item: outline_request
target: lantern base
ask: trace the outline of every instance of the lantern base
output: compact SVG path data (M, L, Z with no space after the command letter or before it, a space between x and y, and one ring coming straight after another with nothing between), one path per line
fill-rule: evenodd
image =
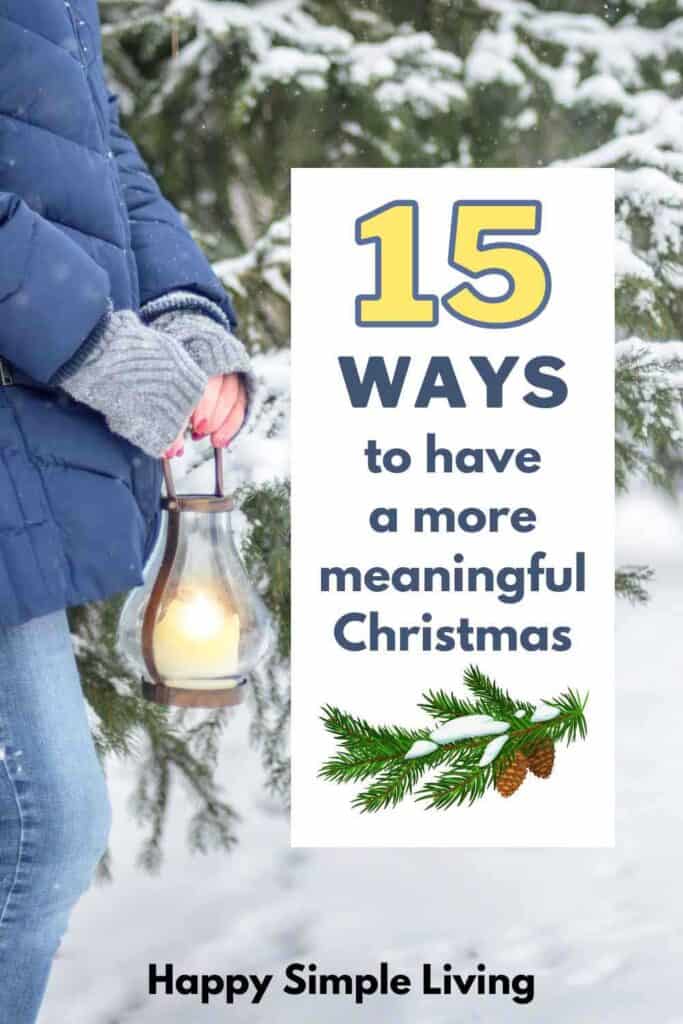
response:
M161 705L210 709L238 705L244 702L247 679L243 678L233 687L225 689L204 690L170 687L163 684L153 684L143 679L142 684L142 693L147 700Z

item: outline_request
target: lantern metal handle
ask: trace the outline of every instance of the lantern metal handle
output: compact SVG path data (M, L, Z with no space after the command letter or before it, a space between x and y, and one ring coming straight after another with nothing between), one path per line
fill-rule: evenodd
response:
M214 496L218 498L225 498L224 467L224 460L223 455L224 449L214 446L214 465L215 481ZM171 460L163 458L162 463L167 496L171 501L175 501L178 497L176 491L175 482L171 465Z

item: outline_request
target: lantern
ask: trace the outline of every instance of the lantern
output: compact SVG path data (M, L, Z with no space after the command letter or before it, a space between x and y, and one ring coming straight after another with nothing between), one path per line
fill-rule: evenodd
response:
M122 610L118 632L119 648L126 661L143 677L143 695L156 703L189 707L218 707L241 703L248 674L258 664L270 647L271 629L268 614L250 582L235 547L229 515L234 503L224 492L222 450L214 449L215 475L215 495L177 495L169 461L163 462L167 496L161 500L165 512L161 535L146 571L144 585L131 593Z

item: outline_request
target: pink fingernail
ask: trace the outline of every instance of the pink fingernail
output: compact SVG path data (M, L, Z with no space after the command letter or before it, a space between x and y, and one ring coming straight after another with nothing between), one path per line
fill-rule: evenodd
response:
M206 435L206 430L208 423L207 419L202 419L197 425L195 429L197 433L200 437Z

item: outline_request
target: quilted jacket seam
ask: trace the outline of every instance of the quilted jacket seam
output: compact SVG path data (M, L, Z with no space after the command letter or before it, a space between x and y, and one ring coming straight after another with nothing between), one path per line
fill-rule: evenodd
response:
M67 49L45 35L32 28L30 28L5 14L0 14L0 20L3 20L32 35L48 43L66 56L80 66L80 62L77 56L71 53Z
M133 494L133 489L127 481L114 472L109 473L92 467L80 464L72 460L62 459L55 456L47 457L14 445L0 445L0 453L8 453L23 456L37 469L59 469L90 473L107 480L121 482Z
M50 585L43 566L34 543L32 531L24 531L24 535L26 536L32 552L34 562L41 576L48 591L50 590ZM17 505L18 510L23 514L23 508L16 482L8 464L6 464L7 471ZM17 414L13 407L10 407L13 418L17 429L25 446L25 440ZM45 490L41 474L39 474L41 481L41 491ZM49 504L47 508L51 511ZM27 451L25 456L28 457Z
M46 221L54 225L74 231L86 237L105 244L124 252L126 251L125 246L94 233L86 231L76 225L68 223L57 218L54 216L50 215L43 217Z
M6 526L0 525L0 536L5 535L15 536L23 534L29 530L36 529L52 525L50 520L44 518L43 520L33 521L26 520L21 526Z
M40 132L44 132L54 138L58 138L69 145L76 147L89 153L96 156L106 164L107 158L103 151L91 147L81 142L78 142L59 132L39 124L26 118L22 118L15 114L0 110L0 118L4 118L26 126Z
M0 305L6 301L10 300L21 291L26 280L28 268L30 264L34 249L37 231L37 223L34 221L31 227L31 232L27 248L26 259L17 283L16 287L3 294L0 295Z

